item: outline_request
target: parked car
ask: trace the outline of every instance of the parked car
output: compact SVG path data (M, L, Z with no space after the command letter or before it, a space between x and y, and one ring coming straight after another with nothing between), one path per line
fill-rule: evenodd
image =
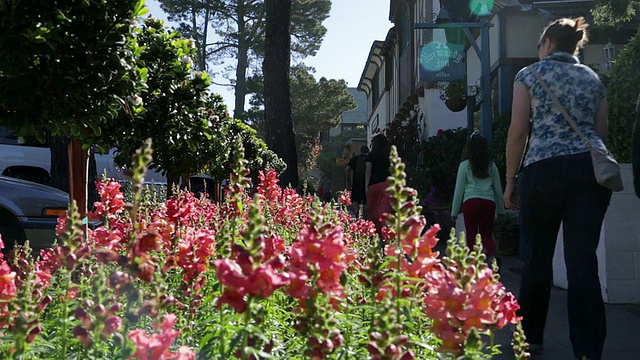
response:
M50 171L51 155L49 145L38 141L33 137L18 137L9 129L0 126L0 175L8 176L35 182L47 185L50 184ZM121 181L126 181L123 170L114 163L114 157L115 149L112 149L106 154L95 153L96 166L98 178L104 174L108 177ZM145 178L146 183L166 184L166 178L158 172L152 171L148 171Z
M27 238L32 248L41 249L52 245L55 238L55 229L58 217L65 214L69 204L69 197L67 193L51 187L28 181L0 175L0 233L6 248L12 248L15 243L22 244Z

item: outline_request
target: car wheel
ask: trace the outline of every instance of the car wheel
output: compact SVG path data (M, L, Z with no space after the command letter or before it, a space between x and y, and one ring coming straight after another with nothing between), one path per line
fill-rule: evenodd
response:
M24 245L26 238L26 236L21 224L15 216L6 210L0 208L0 219L2 219L0 222L0 235L2 236L2 240L4 244L3 252L8 252L13 248L15 244Z

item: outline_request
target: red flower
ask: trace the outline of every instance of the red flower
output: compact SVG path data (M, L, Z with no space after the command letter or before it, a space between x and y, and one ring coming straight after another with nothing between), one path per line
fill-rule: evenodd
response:
M252 272L247 281L249 287L248 291L252 295L262 299L267 298L277 289L289 283L288 274L276 274L269 266L261 265Z
M280 198L282 194L282 190L278 184L279 181L275 170L259 170L259 177L260 181L257 189L258 195L263 199L268 201L268 203L272 203L276 202Z
M124 210L124 196L120 190L121 186L117 181L109 180L105 181L96 181L96 188L100 196L100 202L94 203L95 210L87 214L91 220L100 220L104 217L111 218L118 214Z
M137 345L136 353L130 358L141 360L164 360L175 359L190 360L195 359L196 354L186 347L182 347L175 353L171 352L170 347L174 341L182 332L173 329L176 320L176 316L172 314L165 315L162 323L159 327L160 333L147 334L144 330L140 329L133 330L129 332L129 338Z
M326 224L321 230L314 227L306 227L301 230L295 243L289 249L291 285L288 293L293 297L299 298L308 296L308 289L304 282L309 278L313 278L312 274L318 274L317 289L322 292L338 297L342 296L343 290L340 280L342 272L347 268L345 252L345 243L341 227L331 228L332 224Z
M217 304L218 308L224 304L227 304L234 308L237 313L243 313L246 309L246 303L244 298L244 294L239 292L233 288L226 287L223 292L223 295L219 299Z
M2 263L0 265L0 300L10 300L15 298L17 292L16 281L16 272L12 271L8 264L1 259Z
M343 205L348 206L352 204L351 197L351 193L347 191L345 191L341 193L339 199L339 203Z
M103 330L101 331L101 335L105 336L106 337L112 334L122 328L122 321L120 317L116 316L111 316L105 320L105 322Z
M157 251L160 249L159 238L158 234L148 232L143 235L139 237L134 249L134 253L142 252L146 252Z
M239 292L244 294L247 286L247 281L244 275L241 267L235 261L227 259L217 260L214 263L216 270L217 277L224 286L232 288Z

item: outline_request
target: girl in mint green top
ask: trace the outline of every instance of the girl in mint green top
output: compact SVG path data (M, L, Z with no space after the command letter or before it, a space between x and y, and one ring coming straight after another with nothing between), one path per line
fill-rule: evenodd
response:
M498 214L504 214L505 210L502 197L502 189L497 166L492 161L490 164L490 178L478 178L474 175L468 159L460 163L458 170L455 190L452 204L451 217L456 217L461 211L462 206L464 202L472 198L479 198L494 201Z
M502 196L503 192L497 167L491 158L487 139L477 131L473 132L467 143L465 150L466 160L462 161L459 165L451 212L451 216L455 220L460 212L463 212L466 231L467 244L471 250L475 244L476 235L480 234L484 250L488 257L496 256L496 247L492 237L492 233L496 212L500 214L505 212Z

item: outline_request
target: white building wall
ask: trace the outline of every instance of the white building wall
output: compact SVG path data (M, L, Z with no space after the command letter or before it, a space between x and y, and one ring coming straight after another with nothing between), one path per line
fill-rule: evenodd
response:
M503 19L505 30L506 57L510 58L537 58L537 44L543 28L546 24L539 16L531 15L524 15L510 14Z
M466 110L458 112L451 112L440 98L440 94L439 90L433 89L426 89L424 98L420 98L420 107L425 111L426 129L425 137L436 135L438 130L443 129L443 130L457 128L466 126Z
M373 111L369 119L369 123L367 129L367 140L369 144L372 138L379 132L382 132L386 127L389 122L389 92L385 92L380 96L380 101L378 105Z

